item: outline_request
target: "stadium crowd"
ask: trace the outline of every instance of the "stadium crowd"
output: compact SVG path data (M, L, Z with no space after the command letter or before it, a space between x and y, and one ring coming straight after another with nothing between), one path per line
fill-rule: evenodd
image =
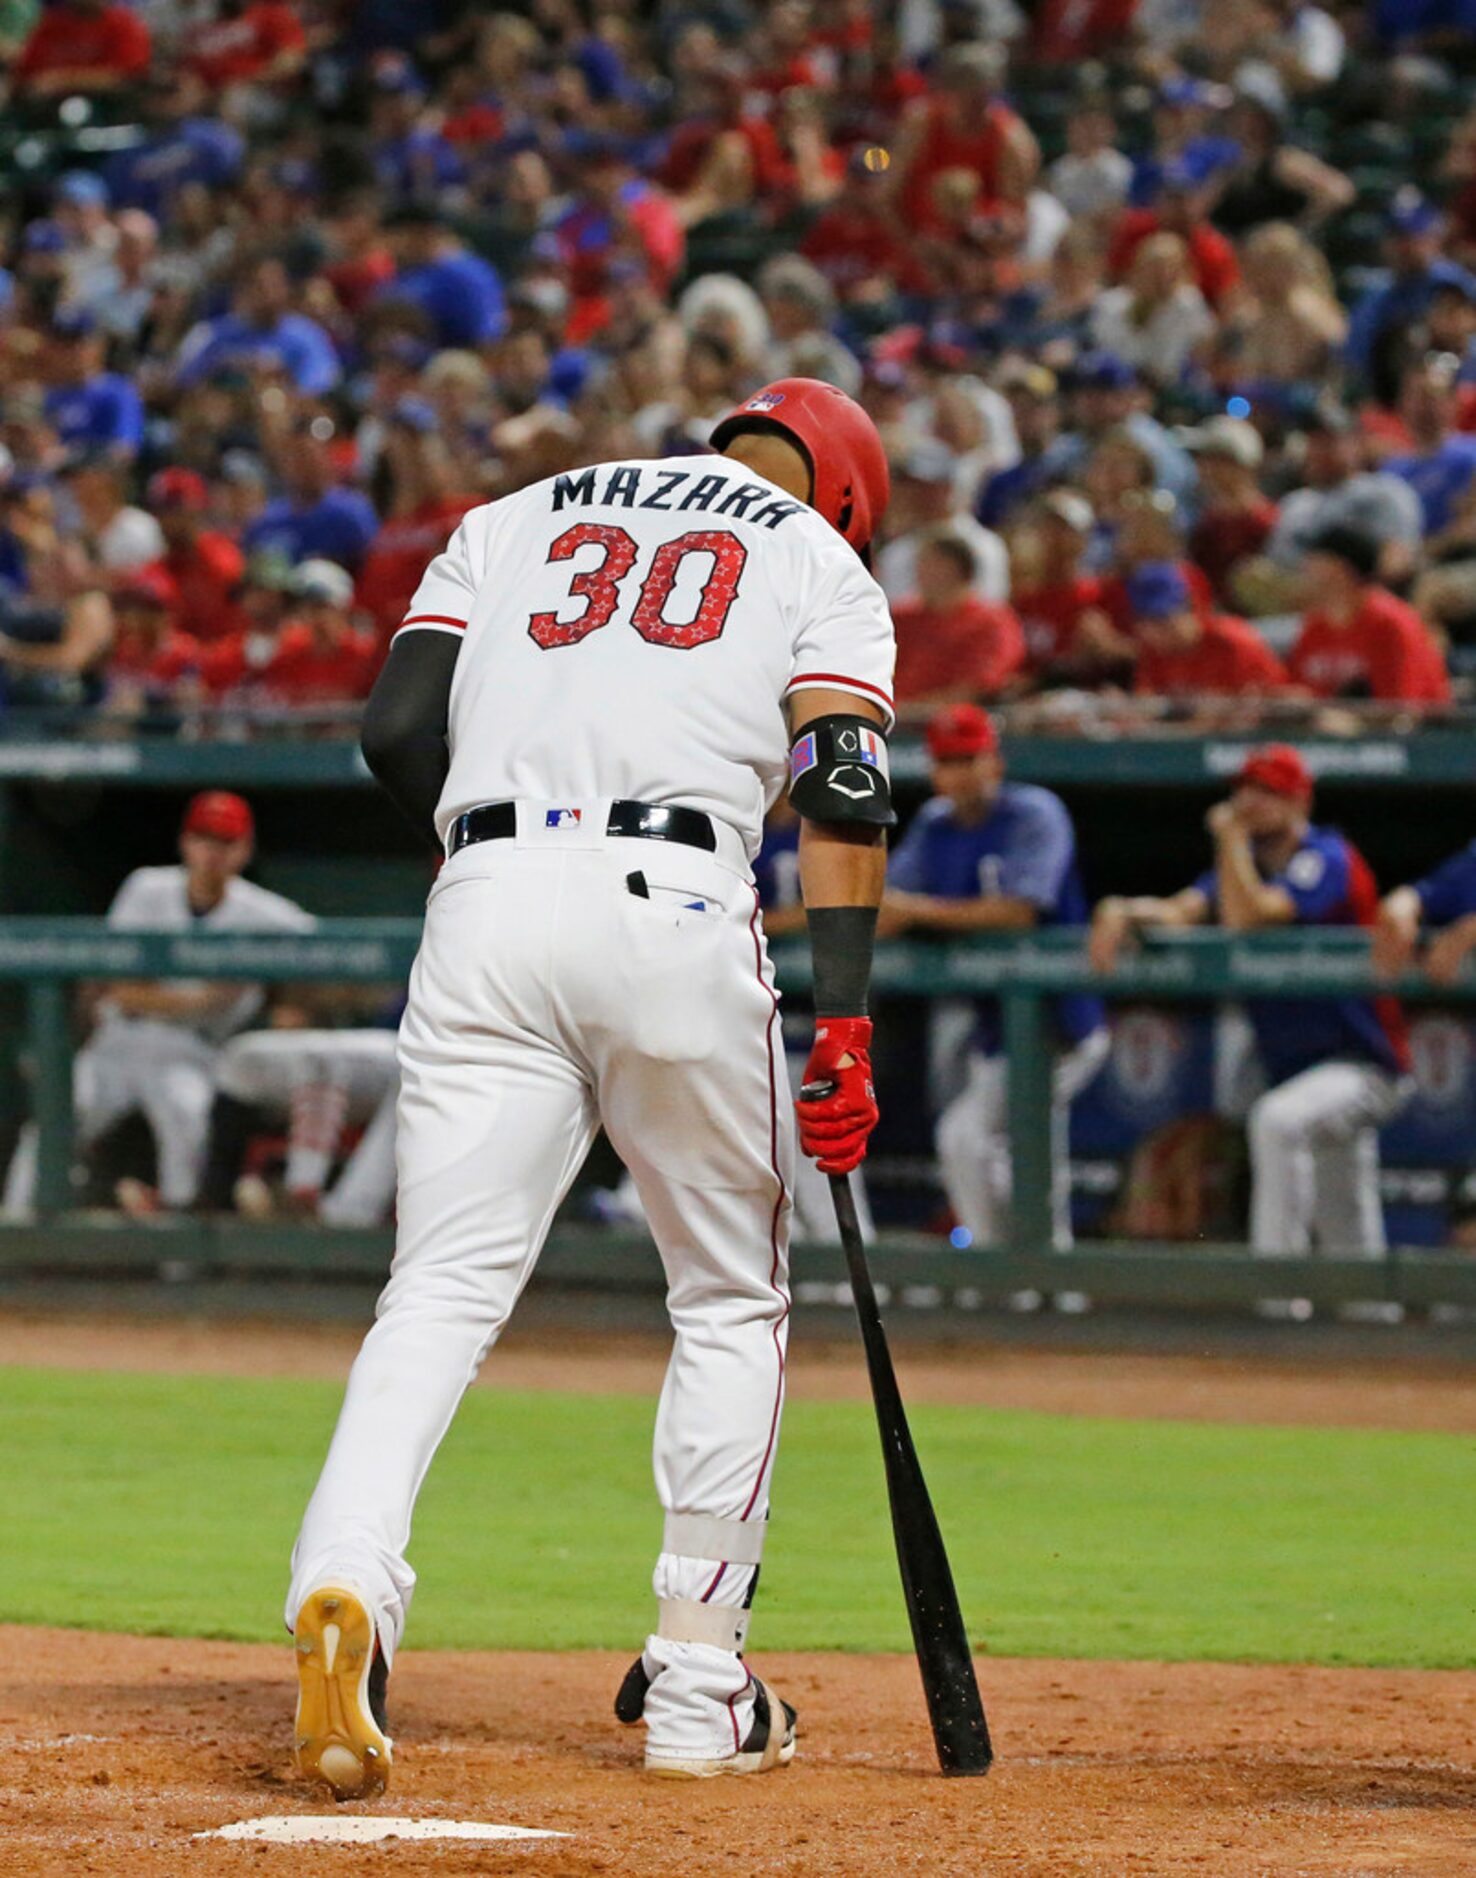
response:
M849 0L535 0L513 12L408 0L9 0L0 10L8 189L0 218L0 671L8 707L40 704L167 726L204 707L350 714L425 564L470 505L592 459L701 451L715 418L754 385L789 372L826 377L862 398L887 437L896 491L876 569L896 609L902 714L918 722L952 701L1002 703L1014 728L1148 714L1193 727L1278 715L1337 731L1376 713L1449 710L1476 664L1476 37L1471 0L1222 0L902 0L894 7Z

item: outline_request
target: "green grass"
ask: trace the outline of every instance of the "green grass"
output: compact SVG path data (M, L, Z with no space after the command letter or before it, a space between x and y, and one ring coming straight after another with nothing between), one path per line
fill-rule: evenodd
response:
M919 1408L914 1424L974 1636L996 1653L1466 1666L1476 1662L1476 1448L1458 1436L1077 1419L961 1408ZM0 1545L0 1620L276 1640L288 1550L336 1414L339 1390L327 1384L12 1370L0 1370L0 1469L5 1483ZM411 1556L422 1576L408 1641L420 1647L632 1647L649 1622L649 1569L659 1530L647 1455L653 1405L640 1399L482 1392L470 1394L424 1492ZM754 1648L906 1649L909 1640L896 1579L875 1430L865 1404L793 1403L778 1467L776 1513L753 1634Z

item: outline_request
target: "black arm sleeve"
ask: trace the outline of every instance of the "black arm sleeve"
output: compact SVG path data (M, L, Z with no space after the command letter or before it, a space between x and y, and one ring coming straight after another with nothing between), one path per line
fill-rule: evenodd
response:
M878 911L873 905L811 908L807 915L813 962L813 990L816 1016L858 1016L866 1013Z
M367 702L361 732L361 747L368 767L418 832L437 847L433 816L449 770L447 735L451 681L461 642L460 635L425 630L403 633L394 643Z

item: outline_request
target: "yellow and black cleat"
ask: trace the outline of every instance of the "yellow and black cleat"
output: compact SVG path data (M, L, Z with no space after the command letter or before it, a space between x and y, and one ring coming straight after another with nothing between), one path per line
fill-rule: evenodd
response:
M306 1598L298 1614L294 1635L299 1682L295 1730L295 1760L301 1775L325 1783L339 1800L366 1798L383 1790L389 1781L393 1745L386 1732L385 1703L387 1672L372 1617L359 1595L338 1587L322 1587Z

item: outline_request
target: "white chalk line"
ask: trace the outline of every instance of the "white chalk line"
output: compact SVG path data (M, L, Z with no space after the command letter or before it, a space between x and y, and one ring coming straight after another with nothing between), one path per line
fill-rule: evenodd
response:
M190 1835L193 1840L253 1841L286 1844L332 1843L345 1844L375 1843L392 1839L489 1842L493 1841L558 1839L569 1836L562 1833L490 1822L385 1816L383 1815L318 1815L261 1816Z

